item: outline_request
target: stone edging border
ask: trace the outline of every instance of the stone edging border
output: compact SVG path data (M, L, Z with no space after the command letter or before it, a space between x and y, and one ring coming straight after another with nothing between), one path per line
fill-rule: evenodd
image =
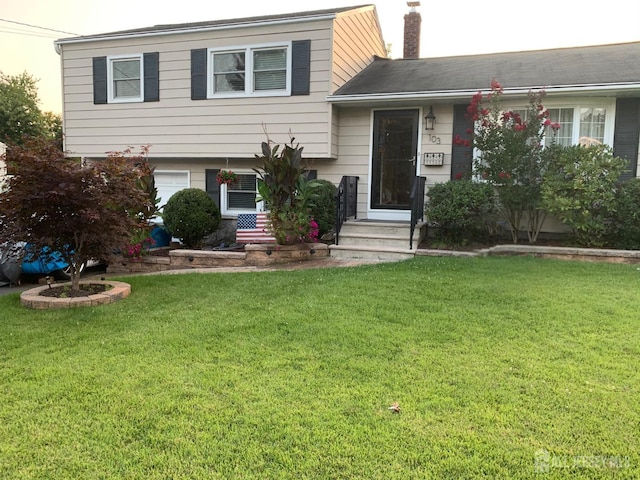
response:
M44 310L49 309L96 306L113 303L129 296L131 292L131 287L128 283L106 280L85 280L80 283L102 284L109 285L113 288L101 293L82 297L60 298L41 296L40 292L51 287L43 286L27 290L21 293L20 297L20 301L22 305L28 308ZM71 283L65 283L63 284L56 284L56 287L67 285Z
M415 251L417 256L444 256L467 257L511 255L518 256L532 256L542 258L549 258L601 262L635 264L640 263L640 250L625 250L594 248L542 246L513 244L503 244L484 249L469 251L464 251L429 249Z

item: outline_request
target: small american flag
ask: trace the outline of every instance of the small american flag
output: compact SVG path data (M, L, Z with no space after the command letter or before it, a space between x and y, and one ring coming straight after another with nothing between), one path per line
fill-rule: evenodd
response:
M257 213L253 214L238 214L237 222L236 243L275 243L275 238L269 235L266 229L267 223L267 217L266 213Z

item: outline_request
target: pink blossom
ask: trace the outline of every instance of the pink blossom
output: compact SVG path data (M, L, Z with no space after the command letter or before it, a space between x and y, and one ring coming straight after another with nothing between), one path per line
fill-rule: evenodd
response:
M471 145L471 144L470 140L464 139L458 135L456 135L453 140L453 143L456 145L463 146L467 147Z

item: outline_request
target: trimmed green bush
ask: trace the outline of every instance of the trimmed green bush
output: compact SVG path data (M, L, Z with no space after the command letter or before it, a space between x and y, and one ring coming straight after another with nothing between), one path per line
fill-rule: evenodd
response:
M162 216L165 228L171 235L178 238L189 248L197 247L204 237L216 231L221 221L221 215L218 207L205 191L194 188L188 188L175 193L165 205Z
M576 146L555 146L547 150L550 158L542 186L542 200L545 209L556 216L566 225L573 229L577 244L594 247L599 247L605 245L609 236L610 222L616 208L616 192L618 181L627 164L626 160L614 156L611 147L604 145Z
M436 184L428 189L429 199L425 213L430 224L437 227L434 238L455 244L464 244L477 240L485 240L488 236L490 231L488 227L494 218L496 203L494 192L490 185L466 180L459 180Z
M612 232L610 242L611 245L617 248L628 249L640 249L640 178L632 178L621 185L616 193L616 209L612 221Z
M319 235L321 236L333 230L335 225L336 195L337 188L332 182L322 179L315 180L319 185L316 192L318 196L314 201L311 207L311 214L318 225L319 231Z

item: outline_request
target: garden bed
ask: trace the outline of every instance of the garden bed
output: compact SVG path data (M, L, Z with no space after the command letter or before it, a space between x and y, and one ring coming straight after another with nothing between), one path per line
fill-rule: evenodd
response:
M246 244L242 251L210 250L176 249L145 255L138 259L128 258L121 255L113 255L108 262L107 273L150 273L170 270L257 266L264 266L294 262L303 262L329 256L329 250L327 245L322 243L302 243L293 245L257 244Z
M53 287L49 285L38 287L24 291L20 297L20 303L26 307L40 310L66 308L72 307L95 306L113 303L129 296L131 291L130 285L126 283L114 281L103 281L93 280L87 283L81 281L81 289L85 290L84 295L74 295L70 289L71 283L60 284ZM87 289L82 288L84 285L88 285Z

